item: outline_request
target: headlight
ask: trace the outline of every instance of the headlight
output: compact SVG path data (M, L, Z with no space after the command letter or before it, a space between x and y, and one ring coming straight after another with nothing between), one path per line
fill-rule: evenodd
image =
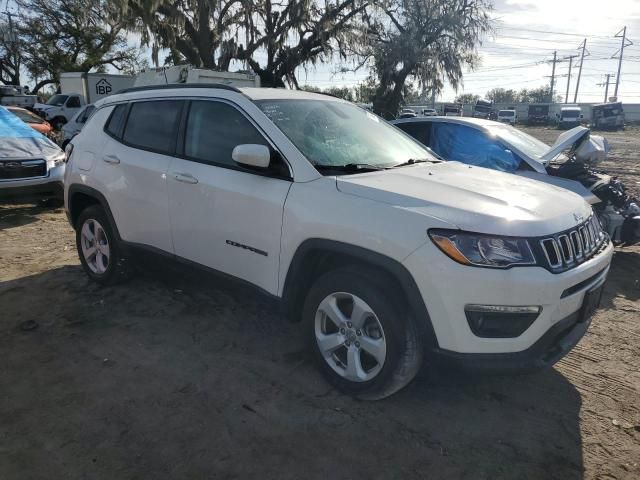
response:
M66 156L64 151L62 151L58 154L57 154L50 159L54 162L54 166L57 166L63 164L66 160Z
M433 242L449 257L461 264L497 268L506 268L516 265L535 265L536 261L527 240L522 238L494 236L455 230L437 230L429 230L429 235Z

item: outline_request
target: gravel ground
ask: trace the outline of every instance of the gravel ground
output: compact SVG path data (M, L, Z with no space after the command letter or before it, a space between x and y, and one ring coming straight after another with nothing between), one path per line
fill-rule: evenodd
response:
M62 211L23 205L0 208L0 479L279 478L354 478L640 479L640 248L617 249L602 305L587 335L572 353L552 369L534 375L513 377L481 376L426 368L408 388L382 402L362 402L340 395L323 381L308 357L300 327L280 319L273 304L250 291L183 268L145 263L146 272L124 285L103 289L89 282L79 266L72 232ZM615 150L605 167L620 176L638 194L640 130L607 134ZM538 128L527 130L550 143L558 131Z

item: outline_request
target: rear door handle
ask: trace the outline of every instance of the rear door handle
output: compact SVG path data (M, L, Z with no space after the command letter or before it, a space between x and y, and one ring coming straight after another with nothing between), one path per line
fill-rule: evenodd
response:
M103 157L103 161L110 164L120 164L120 158L115 155L107 155Z
M183 173L175 172L173 175L174 179L180 182L185 183L192 184L196 184L198 183L198 179L187 173Z

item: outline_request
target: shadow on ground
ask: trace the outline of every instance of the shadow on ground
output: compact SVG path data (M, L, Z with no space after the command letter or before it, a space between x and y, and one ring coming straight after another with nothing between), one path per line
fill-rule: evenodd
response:
M248 290L183 269L157 270L117 287L101 288L87 280L79 266L70 266L0 284L0 351L3 359L0 379L0 479L63 478L67 479L160 478L361 478L582 479L583 464L579 417L581 401L578 391L556 370L520 377L481 377L426 369L407 389L381 402L360 402L338 394L323 381L309 360L300 326L281 320L274 305ZM23 331L19 326L31 319L39 323L35 330Z

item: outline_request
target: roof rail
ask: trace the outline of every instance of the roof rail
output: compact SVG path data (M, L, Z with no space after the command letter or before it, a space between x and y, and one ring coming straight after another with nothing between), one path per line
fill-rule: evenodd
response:
M149 85L126 88L115 93L120 94L135 92L155 90L172 89L195 88L214 88L232 91L239 93L242 93L239 89L230 85L215 83L181 83L177 84L171 84Z

